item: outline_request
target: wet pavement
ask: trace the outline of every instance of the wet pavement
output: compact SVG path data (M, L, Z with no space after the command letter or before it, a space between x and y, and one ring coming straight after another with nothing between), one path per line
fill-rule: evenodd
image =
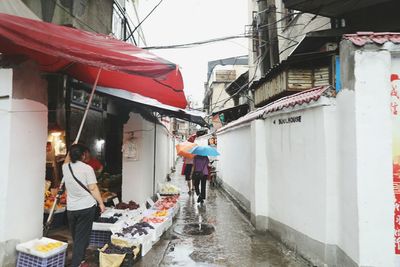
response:
M294 267L311 266L308 262L301 258L291 251L287 249L269 234L257 232L248 220L226 196L217 188L207 188L207 200L203 205L196 203L197 196L186 192L187 188L183 176L176 174L172 177L172 182L180 187L183 192L180 199L181 208L172 227L162 236L160 241L134 266L239 266ZM178 172L181 166L177 166Z
M197 195L186 192L187 186L183 176L176 173L172 177L172 183L180 187L183 192L179 200L180 204L180 210L176 217L172 226L160 239L145 256L134 265L139 267L168 266L232 266L251 267L256 266L271 267L298 267L313 266L282 245L268 233L256 231L249 221L220 189L207 186L207 198L204 204L197 204ZM98 266L98 255L95 248L89 248L86 255L86 259L90 267ZM56 239L72 242L67 228L54 231ZM71 246L69 246L67 262L71 261ZM180 170L181 164L175 169Z

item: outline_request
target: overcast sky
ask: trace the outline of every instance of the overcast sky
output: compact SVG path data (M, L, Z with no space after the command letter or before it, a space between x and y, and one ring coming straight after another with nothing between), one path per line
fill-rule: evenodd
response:
M248 8L246 0L164 0L161 4L142 25L146 40L148 46L160 46L187 43L241 34L245 32L245 27L248 23L247 13ZM159 50L152 50L152 52L179 65L184 79L186 96L201 105L204 93L204 82L206 82L207 70L207 62L218 59L243 55L248 54L248 40L242 38L198 46L194 48ZM140 6L139 15L142 19L160 0L140 0Z

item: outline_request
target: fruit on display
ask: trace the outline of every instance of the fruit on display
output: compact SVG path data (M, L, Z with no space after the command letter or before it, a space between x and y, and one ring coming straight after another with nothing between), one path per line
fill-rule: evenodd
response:
M123 214L121 213L115 213L110 217L100 217L94 222L102 223L106 223L113 224L117 222Z
M39 244L34 246L34 248L36 251L43 252L48 252L53 250L62 246L64 244L61 242L49 242L51 243L43 244Z
M173 185L169 183L166 183L162 185L160 192L162 194L168 194L172 195L181 193L180 192L180 189Z
M129 247L125 247L119 246L112 244L107 244L106 247L102 252L108 254L133 254L134 249L136 248L135 246Z
M179 195L174 195L176 196L167 196L162 198L161 200L163 201L176 203L178 201L179 197Z
M164 217L168 216L168 214L167 210L163 210L155 212L152 216L157 217Z
M51 209L56 198L51 192L52 191L47 190L46 192L45 190L44 207L46 209ZM56 208L56 209L60 209L65 207L66 201L66 194L65 192L61 195L60 200Z
M154 224L163 223L165 220L165 218L157 217L144 217L142 220L142 222L152 223Z
M140 206L140 205L133 201L129 201L128 203L121 202L117 204L115 208L118 209L125 209L134 210L139 208Z
M121 232L117 232L116 235L120 237L131 238L137 237L138 236L147 235L149 229L154 229L154 227L148 223L146 222L140 222L142 223L137 223L133 225L126 227L122 228Z
M110 218L104 217L100 217L94 222L102 223L106 223L113 224L119 220L119 218L115 217L108 217Z
M174 207L176 204L179 197L178 195L176 196L170 196L162 198L155 203L155 206L157 210L167 210Z

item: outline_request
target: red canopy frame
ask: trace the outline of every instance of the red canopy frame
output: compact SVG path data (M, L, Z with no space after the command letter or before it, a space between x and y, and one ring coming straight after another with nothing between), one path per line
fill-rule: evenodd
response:
M183 82L181 74L176 65L149 52L135 46L106 35L94 33L72 28L5 14L0 14L0 53L6 56L29 58L36 61L41 71L48 72L60 72L68 74L77 79L94 85L98 71L102 70L97 84L101 86L122 89L156 99L162 103L181 108L185 108L187 104L183 89Z

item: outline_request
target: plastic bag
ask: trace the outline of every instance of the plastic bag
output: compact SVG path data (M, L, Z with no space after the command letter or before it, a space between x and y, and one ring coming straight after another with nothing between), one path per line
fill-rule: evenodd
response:
M125 258L126 254L107 254L103 252L107 249L108 245L106 244L101 250L100 248L99 257L99 266L102 267L120 267Z

